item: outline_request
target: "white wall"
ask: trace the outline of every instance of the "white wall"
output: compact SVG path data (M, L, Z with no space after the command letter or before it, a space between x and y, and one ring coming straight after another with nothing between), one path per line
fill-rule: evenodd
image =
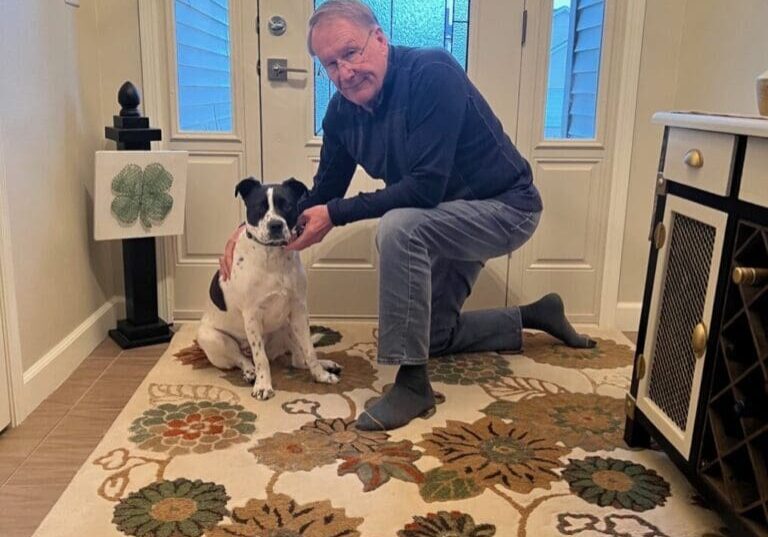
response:
M10 323L15 344L10 369L24 374L19 413L23 416L63 380L103 337L116 316L115 296L121 294L122 268L118 243L95 243L92 239L92 203L94 150L115 146L104 139L104 127L118 110L115 91L126 78L141 84L137 0L82 0L80 9L66 5L64 0L2 0L0 29L0 118L4 137L6 218L9 223L10 257L2 261L10 264L14 279L6 284L6 294L12 294L15 311L5 313L16 321Z
M740 0L733 2L718 0L648 0L647 4L626 220L623 245L619 300L621 306L632 310L636 322L639 316L649 249L648 235L652 208L654 186L663 131L662 127L650 122L653 113L660 110L699 110L715 112L757 114L755 95L755 77L768 68L768 40L765 36L768 17L768 0ZM626 330L633 326L621 326Z

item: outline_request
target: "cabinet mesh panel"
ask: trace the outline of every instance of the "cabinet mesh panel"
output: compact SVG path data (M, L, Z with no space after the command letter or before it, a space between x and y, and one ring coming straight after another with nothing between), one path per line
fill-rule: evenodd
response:
M686 429L693 377L696 360L691 344L691 337L694 328L702 319L716 231L715 227L673 212L671 226L671 235L668 246L669 254L665 280L662 284L660 310L654 352L652 359L649 386L649 397L682 431Z

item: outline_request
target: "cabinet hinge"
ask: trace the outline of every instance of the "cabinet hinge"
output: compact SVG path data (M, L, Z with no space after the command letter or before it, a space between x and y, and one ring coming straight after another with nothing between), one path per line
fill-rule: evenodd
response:
M630 419L634 419L635 414L636 402L635 398L629 393L627 393L625 399L625 411L626 417Z

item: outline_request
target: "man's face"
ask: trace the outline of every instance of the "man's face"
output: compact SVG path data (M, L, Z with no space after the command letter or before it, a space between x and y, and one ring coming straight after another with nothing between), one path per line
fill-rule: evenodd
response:
M318 59L324 67L333 83L346 99L357 105L370 108L382 87L387 67L387 40L381 29L365 27L343 18L328 18L321 21L312 31L312 48Z

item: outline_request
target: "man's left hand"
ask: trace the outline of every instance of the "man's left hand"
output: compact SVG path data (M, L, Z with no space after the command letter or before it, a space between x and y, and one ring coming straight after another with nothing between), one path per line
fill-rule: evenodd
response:
M298 227L303 228L301 234L296 237L286 246L286 250L299 251L321 241L325 236L333 227L328 210L326 205L317 205L306 210L299 216L298 223Z

